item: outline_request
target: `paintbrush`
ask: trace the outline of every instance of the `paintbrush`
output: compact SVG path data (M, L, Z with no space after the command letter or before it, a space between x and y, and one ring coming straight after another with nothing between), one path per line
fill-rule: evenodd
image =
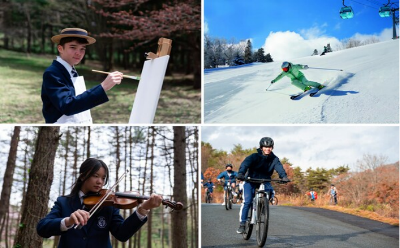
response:
M140 80L140 77L135 76L123 75L124 78L128 78L136 80ZM110 72L106 72L97 70L91 70L94 72L106 74L110 74Z

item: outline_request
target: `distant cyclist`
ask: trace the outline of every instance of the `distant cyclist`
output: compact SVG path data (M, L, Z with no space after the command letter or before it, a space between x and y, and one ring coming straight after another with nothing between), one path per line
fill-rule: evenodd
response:
M208 179L208 181L202 185L204 186L202 187L205 187L205 193L207 193L207 190L209 192L211 197L212 197L213 190L215 187L211 180L212 179Z
M310 191L306 193L308 194L305 195L309 196L309 197L311 201L315 201L316 200L318 196L317 197L317 192L312 189L314 188L310 188Z
M274 145L274 141L269 137L264 137L259 141L260 148L257 149L257 153L254 153L247 157L245 159L240 166L237 179L243 181L245 180L245 173L247 178L248 177L260 179L270 179L275 169L282 181L286 183L290 181L287 177L286 173L278 157L272 152ZM243 195L243 202L239 213L240 225L236 233L243 233L245 230L245 224L251 204L255 195L255 190L260 184L254 183L245 182L243 186L244 190ZM264 184L266 190L270 190L272 194L273 188L269 182Z
M338 192L335 186L333 185L335 184L331 184L331 187L329 192L331 197L331 200L335 203L333 204L337 205L337 198Z
M224 178L224 192L225 190L226 192L228 183L230 183L231 186L233 190L232 189L232 193L235 197L237 195L235 192L235 191L237 172L233 171L233 165L231 164L227 164L226 167L226 171L221 172L217 177L218 182L221 182L221 179ZM225 205L225 202L224 202L223 201L222 205ZM225 198L224 200L225 201Z

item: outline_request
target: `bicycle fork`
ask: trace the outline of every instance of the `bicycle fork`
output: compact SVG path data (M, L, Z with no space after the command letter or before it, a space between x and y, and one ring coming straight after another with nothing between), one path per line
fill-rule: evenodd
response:
M258 217L257 219L259 212L258 214L257 207L260 201L261 201L264 196L268 198L266 199L269 200L269 194L266 194L265 189L265 188L264 184L261 184L258 190L257 192L256 190L255 196L253 200L252 207L252 216L250 224L256 224Z

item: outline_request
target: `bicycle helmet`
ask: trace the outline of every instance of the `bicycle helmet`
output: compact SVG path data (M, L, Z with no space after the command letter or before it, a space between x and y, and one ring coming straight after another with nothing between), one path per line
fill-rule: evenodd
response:
M226 168L230 167L233 168L233 165L229 163L226 165Z
M289 71L291 64L290 63L285 61L286 62L283 62L281 67L283 71L287 72L288 71Z
M263 147L272 147L273 149L274 145L274 141L269 137L265 137L261 138L261 139L259 143L260 144L260 148Z

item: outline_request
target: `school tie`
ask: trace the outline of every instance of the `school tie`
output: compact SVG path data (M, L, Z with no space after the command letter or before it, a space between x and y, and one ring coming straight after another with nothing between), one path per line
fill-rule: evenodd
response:
M76 70L74 69L76 68L72 68L71 73L73 76L74 77L78 77L78 74Z

